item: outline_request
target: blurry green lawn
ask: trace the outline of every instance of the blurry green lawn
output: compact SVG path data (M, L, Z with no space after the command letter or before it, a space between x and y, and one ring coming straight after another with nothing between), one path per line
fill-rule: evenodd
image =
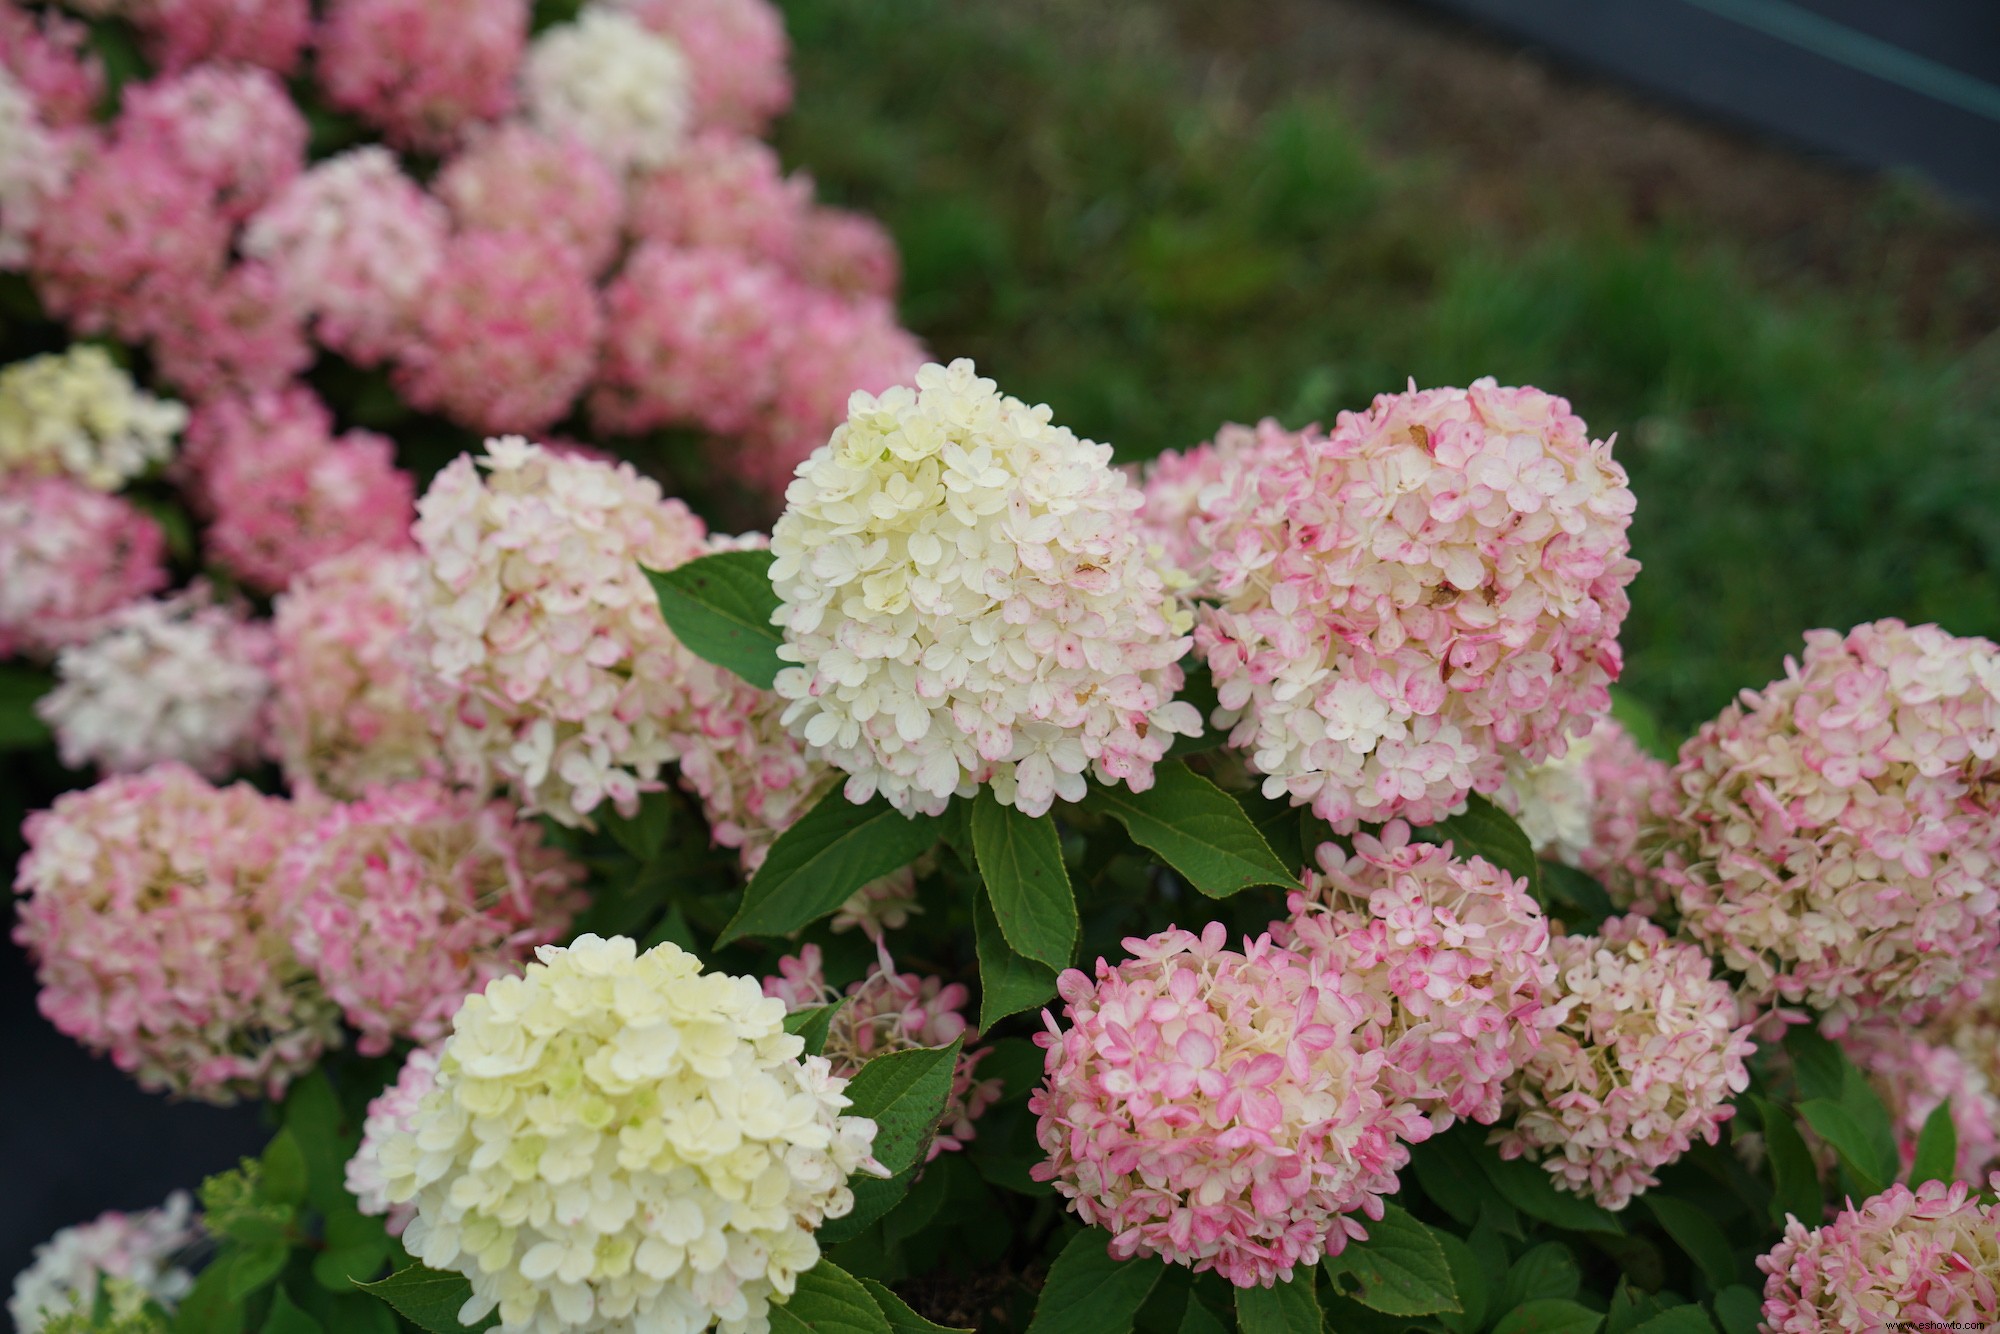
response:
M884 216L904 248L907 318L941 357L970 355L1011 394L1053 404L1058 420L1134 459L1206 439L1219 422L1275 416L1291 427L1365 405L1376 392L1494 377L1564 393L1600 436L1613 433L1641 502L1632 541L1643 566L1625 636L1628 688L1679 732L1716 712L1738 689L1772 679L1804 630L1894 615L2000 638L2000 391L1945 354L1909 347L1865 293L1760 291L1724 246L1603 223L1552 226L1531 243L1497 241L1457 214L1435 164L1384 166L1354 125L1327 102L1282 96L1264 111L1200 92L1167 44L1125 34L1126 0L1048 5L1039 21L994 0L787 0L801 90L782 145L831 195Z

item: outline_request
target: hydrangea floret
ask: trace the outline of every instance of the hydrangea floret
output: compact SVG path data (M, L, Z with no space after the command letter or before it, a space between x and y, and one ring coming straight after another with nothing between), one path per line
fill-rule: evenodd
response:
M167 583L165 534L158 521L121 496L106 494L63 476L0 480L0 658L19 653L45 659L94 637L109 614L161 589Z
M847 775L846 795L859 804L880 793L905 814L941 812L950 798L989 785L999 800L1033 816L1083 796L1090 778L1145 790L1175 734L1199 734L1195 708L1175 700L1189 619L1169 598L1133 523L1140 495L1109 463L1110 451L1051 424L1051 411L1007 397L962 360L919 370L916 387L853 395L848 418L800 469L772 535L772 582L782 604L773 619L786 632L776 690L789 701L784 725Z
M523 74L528 119L547 132L570 134L593 147L605 161L621 172L662 166L679 151L689 131L691 119L690 69L677 44L618 9L590 4L575 21L546 28L531 44Z
M49 1318L75 1312L89 1317L104 1293L114 1318L132 1314L148 1300L171 1312L193 1287L194 1277L182 1259L204 1236L187 1191L174 1191L159 1208L133 1213L110 1211L89 1222L65 1228L35 1247L33 1263L15 1278L7 1310L17 1334L37 1334Z
M403 1244L428 1267L465 1273L474 1290L458 1318L473 1325L497 1310L502 1331L608 1331L628 1329L766 1329L770 1307L790 1297L799 1274L818 1262L817 1227L852 1210L851 1172L872 1169L873 1121L839 1114L848 1102L824 1057L802 1057L803 1040L784 1031L784 1002L763 995L756 979L703 972L698 961L670 943L639 953L631 939L581 936L568 949L544 945L523 976L502 978L467 998L441 1051L432 1089L377 1143L387 1203L414 1203Z
M77 343L64 351L32 357L0 369L0 474L23 472L42 475L65 474L98 490L113 491L169 460L189 415L181 404L145 393L100 345Z
M1669 763L1644 751L1620 723L1603 716L1585 736L1571 742L1567 754L1534 766L1509 762L1506 781L1492 799L1518 821L1538 855L1587 872L1602 883L1613 902L1622 908L1657 916L1665 895L1652 873L1646 841L1669 813L1671 784Z

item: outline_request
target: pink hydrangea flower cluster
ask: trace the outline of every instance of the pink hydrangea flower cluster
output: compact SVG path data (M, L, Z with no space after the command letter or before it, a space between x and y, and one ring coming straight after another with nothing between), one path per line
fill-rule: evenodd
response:
M380 129L389 142L401 148L436 152L453 146L468 123L500 117L512 109L516 100L516 77L526 46L531 7L527 0L457 0L446 6L430 0L331 0L319 31L316 46L317 75L329 102Z
M1537 1157L1558 1185L1617 1211L1658 1180L1654 1172L1688 1151L1696 1137L1714 1144L1721 1125L1735 1114L1729 1100L1748 1087L1749 1026L1737 1027L1737 999L1701 950L1671 939L1643 916L1630 915L1606 920L1597 936L1557 936L1550 947L1559 971L1555 1003L1563 1017L1508 1085L1511 1124L1491 1134L1504 1158Z
M703 553L706 534L700 520L631 467L557 455L515 437L491 440L481 457L462 456L440 472L418 506L417 539L425 559L418 592L417 641L444 693L445 746L463 781L479 787L506 781L529 809L578 826L605 800L629 816L643 791L659 788L662 767L678 757L674 741L686 703L690 654L668 630L641 567L668 570Z
M111 1210L86 1223L65 1228L34 1249L34 1262L15 1278L6 1309L17 1334L40 1334L49 1318L75 1313L90 1319L102 1296L115 1318L127 1307L150 1301L170 1312L194 1288L194 1276L183 1262L205 1237L188 1192L176 1191L158 1208L131 1214Z
M153 62L171 74L201 62L244 63L285 75L295 69L313 28L308 0L132 0L123 7L127 17L139 28Z
M1989 1082L1988 1073L1954 1046L1913 1035L1899 1023L1879 1019L1854 1023L1842 1034L1841 1045L1874 1086L1893 1118L1904 1173L1914 1164L1916 1145L1927 1119L1940 1104L1948 1104L1956 1136L1956 1177L1973 1182L2000 1168L2000 1091ZM1997 1063L1989 1052L1988 1064Z
M1547 922L1522 881L1479 857L1455 859L1449 847L1411 842L1408 825L1392 820L1377 837L1358 833L1351 856L1334 843L1320 845L1317 872L1307 871L1305 892L1290 895L1290 920L1272 925L1272 937L1348 983L1389 1052L1382 1077L1399 1101L1415 1102L1443 1130L1458 1116L1491 1125L1501 1114L1505 1081L1540 1048L1545 1032L1561 1021Z
M588 146L572 137L548 134L523 123L509 122L480 134L443 166L435 188L459 228L469 231L530 231L568 243L588 273L595 277L609 264L619 247L625 202L619 179Z
M0 12L0 67L37 106L42 123L51 127L76 127L92 121L106 89L102 63L91 47L87 28L66 15L47 10L38 12L12 4Z
M1659 877L1672 895L1685 933L1743 976L1746 999L1757 1005L1803 1004L1842 1017L1881 1009L1919 1020L1968 980L1983 979L2000 947L2000 647L1886 619L1848 632L1813 631L1781 681L1745 694L1685 744L1673 772L1671 819L1661 836Z
M32 252L32 243L48 201L61 193L67 185L74 158L73 138L42 123L33 97L4 67L0 65L0 271L13 271L25 266Z
M238 222L255 212L298 175L304 164L309 134L306 120L277 78L260 68L202 65L184 73L133 86L122 93L117 130L119 141L171 162L213 192L213 207L228 219Z
M203 406L191 423L185 460L195 474L196 498L212 518L205 537L211 556L251 586L268 592L283 589L297 573L342 552L367 548L395 549L407 546L414 513L415 480L395 465L393 441L359 429L333 437L331 415L307 390L295 388L238 400L216 400Z
M1046 1082L1029 1101L1048 1160L1032 1169L1035 1178L1052 1182L1085 1222L1108 1229L1114 1257L1150 1256L1220 1274L1238 1287L1268 1286L1367 1235L1355 1212L1377 1219L1413 1144L1428 1137L1430 1125L1414 1106L1385 1098L1380 1078L1388 1052L1367 1040L1365 1003L1344 979L1264 937L1231 951L1222 924L1212 922L1199 937L1178 928L1124 942L1132 958L1114 967L1100 958L1094 977L1069 969L1057 981L1071 1026L1066 1030L1045 1013Z
M478 430L539 430L561 418L593 375L604 321L595 290L576 250L562 239L529 231L467 232L451 238L413 317L412 334L396 362L395 383L413 406L439 411Z
M392 1204L388 1197L388 1174L381 1160L381 1145L392 1136L414 1134L420 1103L435 1085L440 1044L411 1051L396 1080L369 1102L364 1120L361 1144L344 1169L345 1184L362 1215L385 1216L385 1230L399 1238L416 1212L414 1203Z
M274 600L273 647L270 747L293 790L352 800L370 786L426 776L436 765L436 746L417 660L409 647L419 567L415 553L375 548L345 554L311 567Z
M307 369L315 358L303 317L292 304L276 271L262 262L246 261L233 265L210 285L185 292L175 303L152 312L151 320L153 365L160 378L198 401L226 395L250 395L279 389Z
M1593 441L1566 401L1532 388L1501 388L1489 379L1469 387L1379 395L1367 413L1342 413L1331 434L1265 430L1238 443L1222 484L1202 488L1189 528L1207 557L1205 587L1217 602L1201 609L1195 639L1212 672L1222 704L1215 718L1264 776L1267 796L1288 796L1341 829L1401 816L1427 824L1451 812L1471 791L1490 792L1502 782L1505 759L1545 760L1609 706L1608 685L1621 670L1617 633L1628 607L1625 588L1637 570L1625 536L1635 502L1607 442Z
M52 809L30 815L23 829L28 848L15 883L22 896L14 939L34 956L41 988L39 1009L58 1029L132 1073L146 1087L218 1103L261 1094L276 1097L339 1039L339 1013L292 953L274 870L294 827L290 807L243 784L217 789L183 766L165 764L58 797Z
M719 126L747 134L762 134L792 103L792 85L788 67L789 49L781 15L768 0L605 0L611 6L630 14L650 29L671 39L688 58L692 110L697 124Z
M109 613L160 590L166 584L164 533L154 519L123 498L97 490L65 475L0 480L0 658L20 654L47 659L62 649L89 641Z
M524 967L536 947L559 939L579 909L582 869L558 850L544 846L539 825L517 817L511 805L423 780L374 789L354 803L335 804L300 833L277 867L279 891L290 912L291 945L356 1031L359 1052L379 1056L398 1038L424 1044L442 1040L464 996Z
M1653 917L1664 905L1664 895L1652 872L1645 840L1666 818L1670 807L1670 765L1643 750L1618 722L1608 716L1599 718L1589 733L1571 742L1567 755L1534 766L1509 764L1507 780L1493 795L1494 802L1516 818L1540 855L1587 872L1601 881L1615 905Z
M2000 1205L1980 1203L1967 1183L1930 1181L1914 1189L1898 1183L1857 1207L1851 1204L1824 1226L1808 1228L1803 1220L1789 1219L1784 1240L1757 1264L1766 1275L1761 1328L1774 1334L1868 1334L1888 1328L1981 1329L2000 1319ZM1992 1182L2000 1190L2000 1173Z
M878 942L878 958L863 978L846 988L843 1007L833 1015L822 1052L836 1076L852 1079L869 1060L898 1051L943 1046L964 1037L969 1045L975 1036L963 1012L971 997L964 985L897 971L886 947ZM976 1134L975 1121L1004 1094L999 1080L977 1080L977 1066L991 1048L961 1050L942 1117L928 1149L927 1162L944 1152L961 1150ZM763 994L783 1000L790 1012L843 1001L843 993L827 984L820 947L808 943L796 954L778 960L779 975L764 978Z
M811 206L813 185L804 175L786 175L775 150L762 141L712 129L693 137L678 157L658 169L637 176L632 185L629 228L636 238L673 247L725 249L786 268L798 259L802 220Z
M1228 422L1217 430L1214 440L1185 451L1164 450L1142 466L1131 465L1145 500L1139 516L1142 530L1164 555L1166 565L1188 577L1190 591L1210 596L1213 572L1209 567L1209 551L1195 529L1196 520L1228 499L1227 481L1237 470L1236 460L1255 454L1275 454L1290 448L1294 439L1275 420L1266 419L1253 427Z
M215 779L256 762L263 748L271 650L269 627L247 618L238 604L216 601L207 585L197 584L171 597L132 602L109 614L89 641L61 649L56 661L57 685L37 701L37 714L52 728L63 763L75 769L93 765L105 772L134 772L164 761L176 761Z

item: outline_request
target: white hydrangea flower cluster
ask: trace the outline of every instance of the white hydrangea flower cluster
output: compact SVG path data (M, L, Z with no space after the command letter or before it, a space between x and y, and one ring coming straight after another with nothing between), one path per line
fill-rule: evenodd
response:
M0 271L23 267L29 256L30 242L45 202L63 190L68 174L68 159L59 137L41 123L33 95L4 69L0 67Z
M677 155L688 133L692 112L690 68L677 45L627 13L589 5L574 22L551 27L533 41L522 73L530 118L544 130L589 144L614 168L626 170L659 168Z
M129 1215L111 1211L86 1224L65 1228L35 1248L33 1263L15 1278L7 1310L18 1334L36 1334L49 1318L74 1312L90 1315L102 1286L112 1293L112 1315L130 1315L139 1303L151 1299L170 1311L193 1288L193 1274L174 1262L176 1255L196 1243L203 1235L187 1191L176 1191L160 1208Z
M854 1207L849 1173L881 1170L871 1156L875 1122L838 1114L848 1102L824 1057L801 1057L803 1040L784 1031L785 1003L763 995L757 979L703 972L699 960L668 943L639 954L630 938L582 935L568 949L545 945L523 976L499 979L465 1001L439 1057L434 1085L408 1118L378 1118L382 1203L416 1206L402 1239L409 1252L434 1269L463 1272L474 1290L458 1317L470 1326L497 1309L506 1334L608 1331L767 1331L770 1305L791 1295L798 1275L820 1258L813 1230Z
M101 346L77 343L64 351L29 358L0 370L0 473L67 474L98 490L113 491L171 457L177 437L187 424L188 412L181 404L145 393Z
M799 470L772 535L772 582L782 604L773 621L787 633L776 688L790 703L782 720L812 751L848 773L848 799L862 803L879 791L904 813L940 813L950 798L990 783L998 799L1034 816L1085 794L1088 774L1144 791L1175 734L1198 734L1202 720L1192 705L1176 701L1192 620L1169 594L1135 522L1142 496L1110 462L1111 450L1051 424L1051 409L1008 398L963 359L920 369L915 387L852 396L848 418Z
M256 761L263 746L273 641L265 624L247 619L237 606L216 602L205 585L197 585L172 598L137 601L111 614L94 640L61 650L56 663L57 685L37 702L37 713L54 731L63 763L75 769L92 763L107 773L135 772L162 761L180 761L209 778L220 778Z
M1537 854L1573 866L1591 847L1594 790L1587 764L1590 752L1588 737L1572 740L1565 754L1534 765L1511 757L1506 766L1506 782L1493 794L1494 803L1512 814Z

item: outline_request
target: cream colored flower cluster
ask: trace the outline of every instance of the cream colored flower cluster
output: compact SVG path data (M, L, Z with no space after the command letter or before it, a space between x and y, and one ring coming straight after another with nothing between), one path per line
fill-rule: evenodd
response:
M18 471L40 474L66 473L98 490L113 491L171 457L176 439L188 421L183 405L145 393L98 345L75 344L61 352L33 357L0 369L0 474Z
M382 1204L415 1204L403 1243L426 1266L465 1273L474 1289L459 1318L472 1325L497 1309L506 1334L602 1331L766 1331L770 1305L791 1295L798 1275L818 1262L817 1226L852 1209L849 1173L872 1169L873 1121L838 1114L848 1104L824 1057L801 1057L803 1040L784 1031L784 1002L763 996L756 979L703 972L698 960L667 943L639 955L631 939L584 935L568 948L543 947L524 976L499 979L465 1001L439 1057L434 1086L407 1117L378 1117Z
M588 5L575 22L553 26L533 41L524 68L524 83L530 118L547 132L572 135L593 147L603 159L620 169L660 167L677 155L688 131L692 112L689 64L677 45L627 13Z
M1141 495L1109 464L1110 450L1051 424L1051 411L1004 396L966 360L920 369L916 387L853 396L848 419L800 469L772 535L772 582L783 604L773 620L787 631L776 689L791 702L782 719L812 750L848 773L847 796L858 803L880 792L905 813L938 813L950 798L990 783L998 799L1031 815L1084 796L1088 775L1144 791L1175 733L1197 734L1201 722L1193 706L1175 700L1191 619L1174 605L1135 522Z

